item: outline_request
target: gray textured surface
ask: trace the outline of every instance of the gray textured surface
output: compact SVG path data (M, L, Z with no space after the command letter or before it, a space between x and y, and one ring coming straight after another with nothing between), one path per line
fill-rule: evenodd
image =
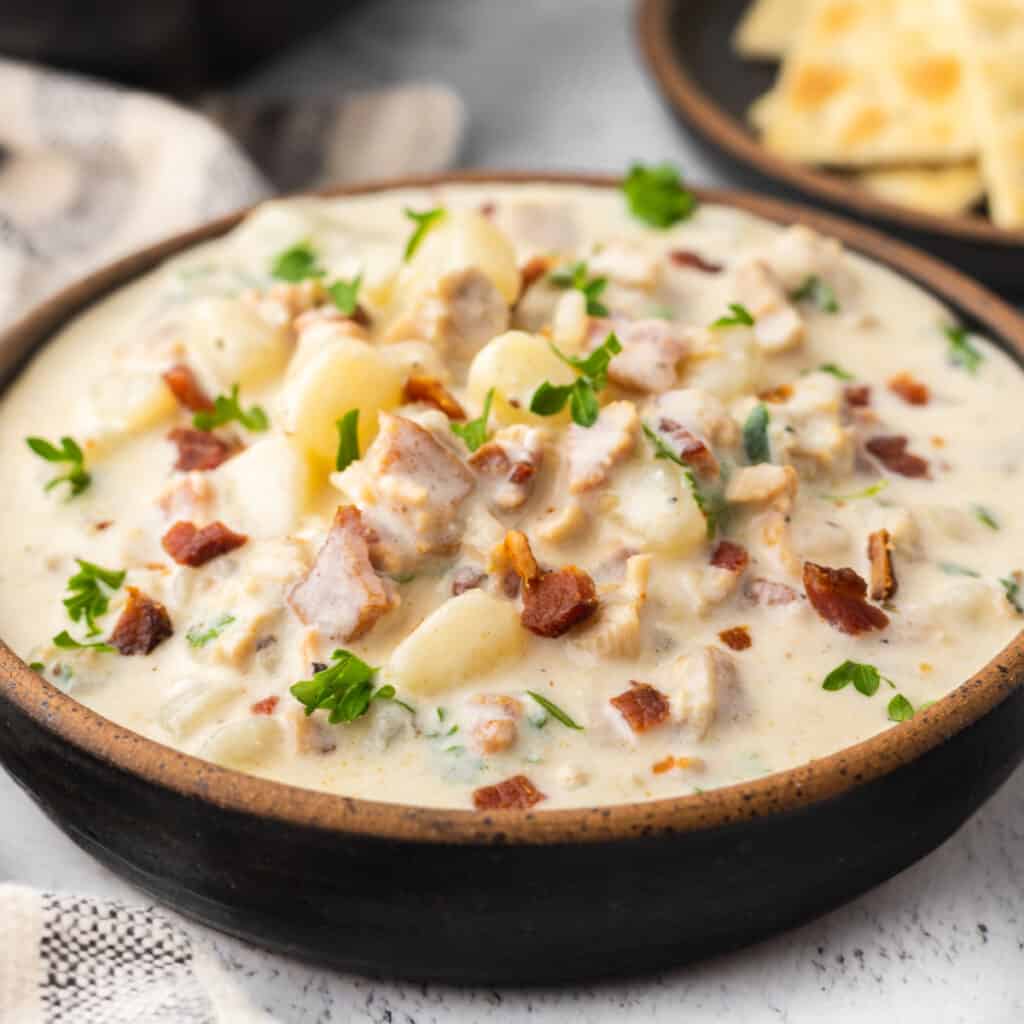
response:
M905 1024L1010 1024L1024 1019L1024 871L1024 774L1018 773L985 810L933 856L856 902L789 935L714 961L635 982L537 992L466 990L372 982L306 967L218 937L216 951L255 1003L289 1024L368 1021L389 1024L496 1022L703 1022L808 1024L889 1021ZM307 95L346 86L418 79L446 81L460 91L468 106L470 122L462 161L469 165L620 170L631 158L676 160L700 183L712 180L700 157L682 140L646 79L633 45L628 4L618 0L391 0L367 5L252 81L250 89ZM80 853L40 815L6 777L0 776L0 878L134 899L138 895Z

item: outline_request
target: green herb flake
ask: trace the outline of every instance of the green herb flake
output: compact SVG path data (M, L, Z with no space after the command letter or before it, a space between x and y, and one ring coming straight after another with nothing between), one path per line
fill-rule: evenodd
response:
M533 691L526 691L531 698L553 718L566 727L575 730L583 731L583 727L576 723L567 713L545 697Z
M89 649L97 651L99 653L115 653L115 648L103 642L87 642L85 643L77 641L65 630L54 637L52 641L55 646L62 649L80 649L84 650Z
M336 470L340 472L346 469L353 462L360 458L358 434L359 408L354 408L345 413L343 417L335 422L339 438L335 464Z
M282 251L274 258L271 269L272 276L277 279L293 283L297 283L310 278L324 277L325 271L319 264L317 254L308 240L303 240Z
M1024 607L1021 602L1020 586L1020 581L1013 576L1002 578L999 581L1005 592L1006 599L1018 614L1024 614Z
M479 417L464 424L450 422L450 428L452 432L461 438L471 452L477 451L487 440L487 427L495 390L492 386L488 391L485 397L482 411Z
M835 377L843 381L852 381L856 377L835 363L830 362L822 364L818 367L818 371L830 374Z
M679 171L669 163L649 166L638 163L631 166L623 186L623 190L631 214L638 219L656 228L668 228L692 215L697 207L696 197L683 185Z
M729 303L730 314L722 316L711 324L711 329L718 329L736 326L753 326L755 323L755 319L746 307L738 303Z
M750 465L771 462L770 443L768 433L768 426L770 422L770 412L765 404L760 403L755 406L747 417L742 428L742 434L745 453Z
M939 569L944 573L948 575L955 575L976 578L980 578L981 574L972 569L957 563L943 561L937 563Z
M871 697L876 693L883 679L891 685L891 681L879 673L878 669L871 665L847 660L827 675L824 680L822 686L826 691L835 692L843 689L852 683L855 689L864 696Z
M375 700L395 700L395 688L387 685L374 689L374 681L377 671L351 652L338 649L331 656L332 664L314 675L311 679L298 682L290 688L290 693L304 706L307 717L319 709L328 710L330 724L354 721L368 712L371 702Z
M903 694L897 694L889 702L887 711L889 720L899 723L907 721L914 717L915 711L910 701Z
M985 358L982 353L972 342L968 331L963 326L946 325L943 330L949 342L949 359L953 365L961 367L972 376L976 374Z
M984 506L980 505L973 505L972 510L976 518L984 525L994 531L1000 530L1000 524L991 511Z
M826 282L816 275L809 275L797 290L790 295L791 299L795 301L812 301L822 313L835 314L839 312L840 308L834 289Z
M327 286L327 291L337 309L345 316L351 316L356 313L358 306L358 296L363 277L362 272L350 280L339 279Z
M889 483L888 479L884 479L860 491L844 494L828 494L822 495L823 499L831 502L838 503L871 498L875 497L886 489Z
M404 211L405 216L412 221L416 226L405 247L403 258L405 262L411 260L429 231L441 222L446 215L446 209L440 207L421 212L418 212L406 207Z
M196 624L189 628L186 634L187 641L192 648L201 648L221 635L227 627L236 621L233 615L224 613L208 624Z
M589 278L586 261L578 261L548 275L548 281L556 287L564 289L576 289L582 293L586 301L586 313L591 316L604 317L608 315L608 309L598 299L607 286L607 278L603 277Z
M193 417L193 426L200 431L210 431L235 420L250 431L259 432L267 430L269 426L269 419L263 408L255 404L247 411L242 408L239 401L239 385L235 383L229 396L221 395L216 397L213 410L196 412Z
M656 459L667 459L681 468L693 499L704 516L707 524L707 536L711 540L716 534L723 509L723 502L719 495L705 493L700 486L692 469L673 452L648 424L642 423L642 429L644 434L652 445Z
M60 448L40 437L28 437L25 441L32 452L48 462L69 464L68 472L53 478L45 486L44 490L48 492L63 483L67 483L70 489L69 498L77 497L90 486L92 479L90 474L86 471L84 455L79 445L71 437L65 436L60 439Z
M121 587L125 578L125 571L110 570L80 559L76 559L79 571L70 577L67 583L67 588L71 596L64 599L63 603L71 620L77 623L84 620L88 628L87 636L95 636L101 631L94 621L108 611L110 595Z
M622 350L621 344L614 333L610 333L602 344L586 357L567 356L552 344L550 349L563 361L581 374L573 384L556 386L545 380L535 391L530 404L530 411L538 415L547 416L558 414L569 402L571 418L579 425L589 429L597 420L601 409L595 394L607 387L607 371L611 359Z
M28 668L38 673L42 673L45 672L45 664L41 662L37 661L32 662L28 663Z

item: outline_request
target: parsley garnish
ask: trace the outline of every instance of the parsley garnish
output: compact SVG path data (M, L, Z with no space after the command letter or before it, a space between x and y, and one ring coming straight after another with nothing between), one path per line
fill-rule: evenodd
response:
M642 428L645 435L653 446L656 459L666 459L674 463L682 469L689 489L694 500L706 520L708 539L713 538L716 532L722 509L721 497L717 494L707 495L701 488L691 468L676 455L668 446L645 422Z
M404 210L405 216L414 222L416 226L406 245L403 258L407 263L414 255L428 232L445 217L446 210L440 207L422 212L417 212L407 207Z
M254 405L247 411L243 410L239 402L239 386L236 382L232 387L230 396L220 395L216 397L213 410L196 412L193 417L193 426L200 431L208 431L236 420L249 431L258 432L268 429L269 420L265 411L259 405Z
M69 497L75 497L87 489L91 482L91 476L85 469L83 452L78 444L70 437L65 436L60 439L61 448L57 447L40 437L30 437L26 439L27 446L38 456L50 462L70 464L68 472L52 479L43 488L48 492L62 483L68 483L70 488Z
M224 613L208 624L197 624L189 628L186 634L187 641L194 648L201 648L211 641L219 637L228 626L236 621L233 615Z
M1024 607L1021 603L1020 584L1019 580L1011 576L999 580L1005 592L1007 600L1018 614L1024 614Z
M54 637L52 642L56 647L64 649L90 649L95 650L100 653L115 653L115 648L106 643L100 642L84 643L77 641L65 630Z
M976 517L980 522L994 531L998 531L1000 527L999 523L991 512L986 507L979 505L973 505L972 509Z
M480 417L463 424L453 422L449 424L451 431L462 439L471 452L474 452L487 441L487 426L495 389L491 387L487 392Z
M795 301L811 300L822 312L832 314L839 313L840 307L834 289L826 282L816 275L810 275L790 297Z
M363 276L361 272L350 280L338 279L327 287L327 291L339 311L346 316L351 316L356 312L358 305L358 295L361 285Z
M304 706L307 717L319 709L329 710L329 723L351 722L366 714L373 700L395 700L395 687L387 685L374 689L374 679L378 671L347 650L335 650L331 656L334 664L316 673L312 679L300 681L290 688L290 692Z
M861 491L839 495L830 495L826 494L821 496L826 500L834 502L841 502L871 498L876 496L887 488L889 482L888 479L884 479L870 486Z
M339 439L335 465L338 472L343 471L349 465L360 458L358 435L359 408L355 408L345 413L343 417L336 422Z
M717 329L735 326L754 326L755 320L746 307L738 303L730 303L729 308L732 314L722 316L711 324L711 329Z
M548 699L533 691L526 691L529 696L542 708L555 719L568 728L576 730L583 731L583 727L578 724L564 711Z
M975 375L984 359L982 352L971 342L969 334L964 327L948 325L943 330L949 341L949 357L953 365L960 366L970 374Z
M308 240L303 240L280 252L274 259L271 270L272 277L292 283L297 283L309 278L316 278L324 276L325 270L319 266L317 254Z
M651 166L636 163L632 165L622 187L631 213L637 218L654 227L667 228L690 217L697 207L697 199L683 184L678 170L669 163Z
M890 701L888 705L888 717L891 721L899 723L909 720L914 716L915 711L911 703L906 697L901 694L897 694Z
M823 372L828 373L844 381L851 381L855 379L854 375L849 373L838 365L832 362L821 364L818 368L819 372Z
M768 434L768 425L770 421L770 412L765 404L759 403L752 410L744 422L742 433L744 448L748 460L751 465L771 462L770 445Z
M546 380L537 388L531 400L530 411L538 415L549 416L559 413L569 401L572 420L581 426L589 428L596 422L600 411L596 393L606 388L608 366L613 356L622 350L621 345L615 334L610 333L603 344L585 358L567 356L551 343L550 348L561 360L582 374L570 385L555 386Z
M832 692L841 690L852 683L857 691L867 697L873 696L877 691L883 678L890 686L895 685L886 677L882 676L874 666L847 660L827 675L823 681L822 688Z
M46 667L44 663L37 661L33 661L28 664L28 667L32 670L38 673L43 673Z
M94 620L107 612L109 605L109 593L103 588L109 588L110 594L120 588L125 578L125 572L105 569L92 563L76 558L80 570L68 579L67 588L73 594L63 601L71 621L78 623L84 618L88 628L87 636L96 636L100 631Z
M588 315L602 317L608 316L608 309L598 299L607 286L607 278L603 277L589 278L587 264L583 261L578 261L549 275L548 282L561 289L576 289L582 293L586 301L586 311Z
M975 578L980 578L980 573L974 570L956 563L948 562L939 562L938 565L941 571L948 575L957 575Z

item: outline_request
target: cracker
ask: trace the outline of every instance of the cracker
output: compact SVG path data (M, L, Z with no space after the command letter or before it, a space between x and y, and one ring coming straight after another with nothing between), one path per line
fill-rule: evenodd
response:
M882 199L935 215L946 216L964 213L980 202L987 190L977 161L969 161L964 163L932 167L899 167L865 170L857 173L854 178L857 183Z
M753 0L740 22L733 36L733 47L741 56L753 59L781 59L797 37L801 21L809 9L811 0Z

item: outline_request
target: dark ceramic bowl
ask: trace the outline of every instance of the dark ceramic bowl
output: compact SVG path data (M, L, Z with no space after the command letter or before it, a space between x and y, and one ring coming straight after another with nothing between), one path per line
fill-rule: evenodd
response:
M640 46L661 92L686 129L706 147L718 170L745 187L770 190L783 197L806 199L878 226L970 272L993 287L1016 297L1024 296L1024 230L1001 229L980 213L951 216L933 215L880 199L838 174L788 161L762 146L745 118L751 103L773 86L778 64L741 58L731 47L732 32L751 0L637 0L637 32Z
M579 810L483 813L422 808L339 797L258 779L179 753L104 719L51 686L0 644L0 761L61 829L110 869L191 917L271 949L367 973L478 983L560 982L665 967L749 943L833 908L904 869L950 836L1009 775L1024 753L1024 642L1020 636L976 675L913 720L821 760L754 781L683 798ZM784 223L805 222L917 281L1020 358L1024 357L1024 320L1000 300L931 258L847 222L770 200L709 190L701 195ZM197 241L219 235L237 223L239 214L134 254L61 293L0 336L0 383L77 310ZM612 187L608 178L494 174L430 180L518 181L551 179ZM346 190L362 193L404 182Z

